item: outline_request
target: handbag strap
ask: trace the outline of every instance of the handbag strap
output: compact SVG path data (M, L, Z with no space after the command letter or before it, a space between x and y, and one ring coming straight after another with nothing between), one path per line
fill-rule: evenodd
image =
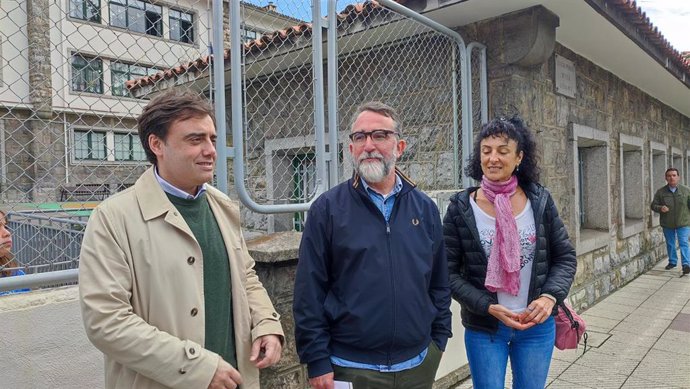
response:
M574 328L579 328L579 323L573 318L572 314L567 306L564 302L559 303L559 308L563 310L564 313Z

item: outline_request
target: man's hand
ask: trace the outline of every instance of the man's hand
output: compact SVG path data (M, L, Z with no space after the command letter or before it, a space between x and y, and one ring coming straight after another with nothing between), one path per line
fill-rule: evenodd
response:
M502 322L507 326L519 330L524 330L529 328L535 325L535 322L521 322L521 315L515 313L510 310L499 304L490 305L488 313L490 314Z
M660 209L661 213L666 213L670 210L667 206L663 205Z
M326 374L309 379L310 386L314 389L334 389L334 373L332 372Z
M280 360L282 350L282 346L279 336L270 334L272 335L265 335L258 338L253 342L251 352L250 361L254 363L257 368L262 369L273 365Z
M207 389L234 389L238 387L242 382L241 376L238 370L237 370L228 363L221 358L219 361L217 369Z

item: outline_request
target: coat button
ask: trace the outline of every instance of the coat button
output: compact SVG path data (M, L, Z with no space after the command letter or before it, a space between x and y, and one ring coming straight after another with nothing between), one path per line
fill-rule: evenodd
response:
M198 314L198 310L197 308L193 308L190 313L192 317L193 316L196 316Z
M186 374L186 370L184 368L180 368L179 371L180 374Z
M194 355L196 351L195 352L195 348L191 347L189 350L190 355Z
M191 265L195 263L195 257L191 256L187 258L187 262L190 266Z
M277 317L279 315L275 312L273 312L272 315L273 317Z

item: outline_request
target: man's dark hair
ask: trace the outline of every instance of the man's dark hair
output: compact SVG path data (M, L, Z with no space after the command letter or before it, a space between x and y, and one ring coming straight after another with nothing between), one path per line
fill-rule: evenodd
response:
M192 118L201 118L206 116L210 116L215 126L214 109L207 99L189 90L179 91L174 88L157 96L150 101L143 110L137 119L137 124L139 137L147 158L150 163L156 166L157 162L156 155L152 152L149 143L149 138L153 134L165 142L170 126L176 121L184 120Z
M480 144L483 139L494 136L499 137L506 137L513 140L517 143L517 153L523 151L523 156L518 170L514 173L517 177L520 184L525 185L531 183L538 183L540 172L538 165L539 156L537 154L537 147L533 136L530 130L516 113L512 118L497 117L483 126L474 142L472 154L468 160L468 164L465 170L466 174L476 180L481 180L483 175L481 167L481 159Z
M674 167L669 167L665 172L665 176L668 172L673 171L675 171L678 176L680 177L680 173L678 169Z
M371 102L366 102L358 106L351 118L350 125L350 130L351 130L359 115L364 112L369 111L379 114L392 119L394 124L393 130L398 133L398 138L402 138L402 123L395 109L388 105L384 103L377 101L369 101Z

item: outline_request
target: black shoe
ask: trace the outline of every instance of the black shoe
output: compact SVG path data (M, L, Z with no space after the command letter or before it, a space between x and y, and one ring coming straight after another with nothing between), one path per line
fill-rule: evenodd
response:
M689 274L690 274L690 266L688 265L684 265L683 268L683 273L684 275Z
M665 270L670 270L676 267L676 265L669 264L665 266Z

